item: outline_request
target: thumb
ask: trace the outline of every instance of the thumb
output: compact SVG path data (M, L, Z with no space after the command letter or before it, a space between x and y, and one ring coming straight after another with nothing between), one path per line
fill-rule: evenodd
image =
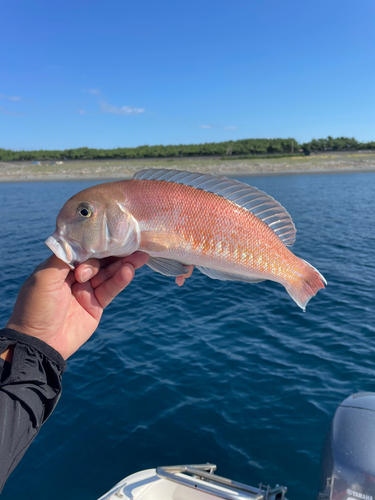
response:
M34 277L37 273L39 278L46 282L46 284L51 284L58 285L64 283L68 275L71 270L70 266L58 258L53 254L47 259L38 266L37 266L32 275Z

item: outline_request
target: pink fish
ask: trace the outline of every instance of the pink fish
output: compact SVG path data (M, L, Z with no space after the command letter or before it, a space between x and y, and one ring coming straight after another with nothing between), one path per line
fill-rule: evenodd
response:
M263 192L246 184L215 175L164 169L146 169L136 173L132 180L112 182L94 186L80 192L67 201L58 215L56 231L47 239L46 244L56 255L72 267L92 257L125 256L140 250L150 255L148 265L156 271L168 276L178 276L187 273L186 265L194 265L203 273L214 279L253 282L271 280L282 284L296 303L304 310L307 303L326 283L325 279L314 267L295 255L287 248L295 242L296 230L289 214L278 202Z

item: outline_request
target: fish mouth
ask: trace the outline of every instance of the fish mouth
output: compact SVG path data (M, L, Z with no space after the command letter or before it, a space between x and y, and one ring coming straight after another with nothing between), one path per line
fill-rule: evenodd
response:
M54 235L51 235L45 242L48 248L61 260L70 266L71 269L74 269L79 262L77 258L77 254L72 247L66 240L58 238Z

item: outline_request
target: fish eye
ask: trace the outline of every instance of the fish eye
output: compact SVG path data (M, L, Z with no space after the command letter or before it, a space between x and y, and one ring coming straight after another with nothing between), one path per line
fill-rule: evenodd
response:
M93 208L88 205L83 205L79 206L77 211L79 216L82 218L89 218L91 217L93 213Z

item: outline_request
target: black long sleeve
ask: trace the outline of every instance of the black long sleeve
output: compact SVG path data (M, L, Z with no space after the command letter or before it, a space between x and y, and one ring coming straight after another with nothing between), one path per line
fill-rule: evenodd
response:
M28 336L13 330L5 328L0 330L0 353L4 352L9 346L14 346L13 360L11 364L0 358L0 493L8 477L20 461L29 446L38 433L42 425L53 411L59 399L61 392L61 377L66 367L66 363L60 354L51 347L37 338Z

